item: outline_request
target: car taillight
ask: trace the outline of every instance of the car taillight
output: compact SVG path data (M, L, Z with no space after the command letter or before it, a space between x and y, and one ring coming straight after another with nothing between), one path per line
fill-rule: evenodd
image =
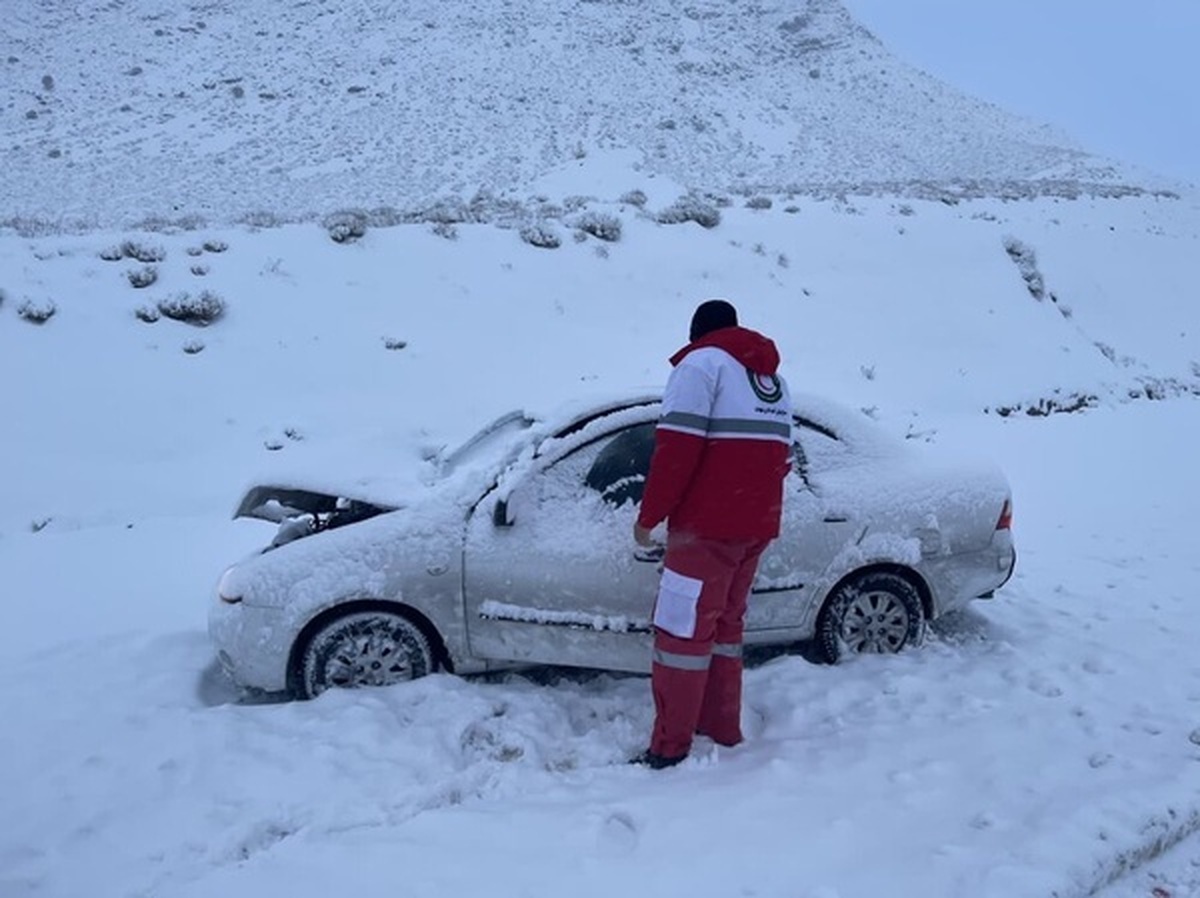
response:
M1002 530L1007 530L1011 529L1012 523L1012 504L1011 500L1006 500L999 517L995 528L997 531Z
M241 594L240 590L236 589L233 580L234 567L231 567L224 572L219 581L217 590L220 601L227 604L236 604L241 602L243 598Z

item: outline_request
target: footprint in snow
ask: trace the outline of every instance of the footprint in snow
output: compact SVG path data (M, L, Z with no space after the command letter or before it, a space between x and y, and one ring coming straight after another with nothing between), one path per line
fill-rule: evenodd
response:
M604 853L610 855L629 855L637 848L639 841L639 830L632 816L622 810L609 815L600 826L597 837L598 848Z

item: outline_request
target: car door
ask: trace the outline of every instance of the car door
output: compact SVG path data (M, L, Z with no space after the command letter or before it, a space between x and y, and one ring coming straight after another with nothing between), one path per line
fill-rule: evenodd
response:
M763 554L750 598L746 622L747 640L753 642L771 641L773 631L796 631L805 636L812 632L820 600L828 585L822 578L837 556L851 548L862 530L861 511L841 499L827 482L827 475L852 463L853 453L833 430L800 417L794 419L792 468L784 483L784 503L780 535Z
M650 669L649 621L658 581L657 565L635 560L632 530L653 446L654 421L643 421L598 437L551 461L537 461L511 485L504 483L481 501L467 523L464 565L464 604L470 651L477 656L506 662L545 663L639 671Z

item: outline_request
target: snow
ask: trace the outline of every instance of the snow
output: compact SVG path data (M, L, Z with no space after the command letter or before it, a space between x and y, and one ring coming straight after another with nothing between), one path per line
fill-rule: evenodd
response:
M665 11L640 24L627 4L581 2L539 21L530 3L422 6L364 38L354 23L373 6L297 3L262 20L287 39L265 54L230 4L208 3L204 11L139 0L121 5L17 6L5 21L14 45L0 91L9 136L0 158L0 400L0 601L6 624L0 658L0 894L5 897L323 895L391 887L416 895L738 895L869 898L900 894L986 897L1200 895L1200 680L1195 503L1200 494L1200 305L1194 301L1200 208L1195 192L1113 177L1121 192L1079 188L1096 174L1082 153L900 65L829 1L811 4L821 67L847 67L846 92L779 79L787 103L823 96L833 135L880 131L847 165L829 163L846 145L820 142L796 177L827 185L864 163L849 187L771 193L771 208L748 208L728 158L768 132L766 107L747 107L751 122L683 136L687 103L659 130L677 75L658 80L657 52L706 71L722 54L756 85L752 47L776 47L793 16L695 2L685 28ZM935 626L920 650L821 667L792 652L758 652L745 677L744 745L729 750L701 739L685 764L659 773L624 763L647 743L653 706L646 678L557 668L467 678L440 674L391 689L336 693L303 704L242 700L218 674L204 621L225 567L271 541L274 524L229 518L247 484L321 481L403 501L418 490L485 482L503 461L502 439L452 451L488 422L522 408L501 430L534 438L559 411L660 390L696 303L715 295L735 302L744 322L777 340L792 389L860 409L913 450L998 464L1014 489L1017 574L995 597ZM386 53L398 60L371 87L419 98L425 138L457 114L462 128L496 134L492 147L459 157L465 199L480 187L524 198L592 197L547 218L564 239L553 251L527 245L501 213L434 231L429 220L368 228L360 240L338 245L319 222L324 213L387 193L404 209L443 193L440 149L396 175L400 127L382 99L345 92ZM491 16L499 22L459 71L465 87L505 78L504 28L544 48L541 89L521 105L502 90L492 109L433 101L447 71L431 62ZM206 288L225 300L225 314L207 327L137 319L135 310ZM728 199L717 227L658 224L651 214L692 188ZM163 251L154 285L135 289L126 275L146 263L99 257L127 240ZM621 240L576 239L571 220L584 210L618 217ZM332 532L308 541L334 578L359 562ZM351 59L322 103L307 56ZM725 76L697 109L734 110L751 89ZM554 55L571 15L594 39L565 66ZM949 121L970 137L961 158L947 159L931 138ZM643 83L611 87L629 46L642 46ZM1042 165L1077 167L1065 192L1029 180ZM896 126L912 91L930 91L928 111ZM225 78L242 77L257 115L236 107ZM758 180L781 182L766 150L750 155ZM193 229L132 226L197 211ZM629 132L636 124L667 143L663 160ZM56 312L39 326L18 314L25 303ZM269 227L240 220L249 209L291 222ZM113 111L136 99L142 132ZM361 40L370 53L337 57L337 44ZM525 104L524 131L498 126ZM273 85L291 118L256 93ZM439 519L411 525L435 542ZM928 186L886 194L879 181ZM977 186L955 201L968 165ZM169 84L210 106L168 98ZM427 66L408 87L400 69ZM888 90L866 73L891 71Z
M1021 191L1062 190L1080 182L1129 187L1120 164L1086 154L1051 129L964 95L894 57L835 0L776 6L724 0L664 0L651 6L582 0L549 8L540 0L487 0L467 6L422 0L404 4L242 4L224 0L188 6L157 0L118 4L88 0L66 7L18 8L6 23L3 108L8 138L0 149L8 196L0 214L30 228L52 226L115 227L147 220L186 223L309 219L348 208L394 218L465 207L476 199L525 204L530 212L594 190L610 201L637 187L632 172L656 181L642 189L658 203L657 179L689 189L781 192L789 188L884 184L928 189L939 182L1018 184ZM572 168L580 159L589 161L576 180Z

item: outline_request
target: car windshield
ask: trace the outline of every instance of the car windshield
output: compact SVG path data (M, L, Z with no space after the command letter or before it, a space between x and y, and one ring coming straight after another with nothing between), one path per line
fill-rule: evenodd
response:
M513 411L496 419L442 459L441 468L442 474L449 474L467 467L490 467L505 460L506 453L513 451L513 447L520 444L519 435L529 430L535 421L522 411Z

